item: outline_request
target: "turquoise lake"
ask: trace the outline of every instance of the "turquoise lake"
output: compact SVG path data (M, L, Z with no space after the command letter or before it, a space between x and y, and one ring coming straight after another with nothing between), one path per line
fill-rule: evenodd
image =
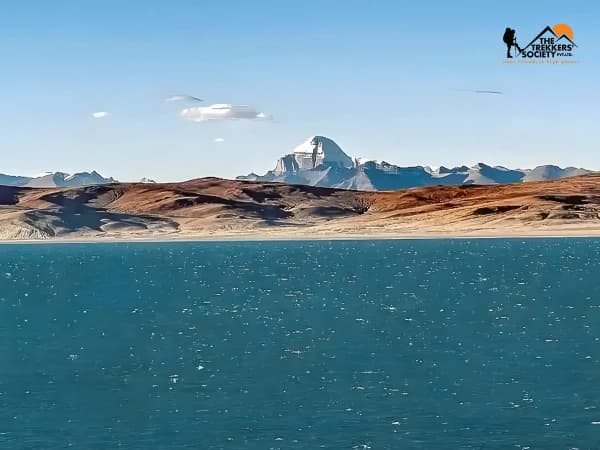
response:
M5 449L337 449L600 449L600 239L507 239L66 244L0 244L0 448Z

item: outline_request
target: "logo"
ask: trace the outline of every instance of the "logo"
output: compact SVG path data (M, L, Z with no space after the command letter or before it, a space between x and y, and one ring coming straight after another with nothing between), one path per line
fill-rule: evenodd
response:
M526 45L522 48L518 43L515 29L510 28L506 28L503 37L503 41L507 47L505 63L525 63L574 63L578 62L574 58L574 53L577 46L574 41L574 33L572 28L568 25L564 23L559 23L552 27L547 26Z

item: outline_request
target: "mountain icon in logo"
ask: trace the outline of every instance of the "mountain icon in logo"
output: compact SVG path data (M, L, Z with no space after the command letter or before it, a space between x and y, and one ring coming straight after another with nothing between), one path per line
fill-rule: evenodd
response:
M565 24L558 24L553 27L547 26L534 38L523 48L523 52L530 47L539 39L543 38L552 37L557 41L564 39L574 46L577 47L577 46L573 41L574 34L572 29L569 25Z

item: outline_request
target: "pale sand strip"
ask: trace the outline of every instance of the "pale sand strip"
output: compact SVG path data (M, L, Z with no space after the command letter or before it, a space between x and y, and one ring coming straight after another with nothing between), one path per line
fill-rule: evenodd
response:
M398 233L390 232L368 233L331 233L323 232L315 233L297 232L288 229L286 233L276 232L229 233L215 233L208 235L176 233L151 236L113 235L60 237L37 240L0 240L0 244L56 244L75 243L79 244L155 242L159 243L192 242L225 242L248 241L317 241L340 240L405 240L428 239L523 239L546 238L600 238L600 228L596 227L578 229L565 227L564 231L559 229L545 230L486 230L478 233L468 232L424 233Z

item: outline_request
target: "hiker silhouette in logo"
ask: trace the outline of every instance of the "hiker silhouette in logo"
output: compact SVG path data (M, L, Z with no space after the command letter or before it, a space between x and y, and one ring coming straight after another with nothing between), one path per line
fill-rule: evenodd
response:
M507 46L507 58L512 58L511 51L511 49L514 45L520 53L522 50L518 45L516 41L515 34L515 30L507 27L503 36L503 40L504 42Z

